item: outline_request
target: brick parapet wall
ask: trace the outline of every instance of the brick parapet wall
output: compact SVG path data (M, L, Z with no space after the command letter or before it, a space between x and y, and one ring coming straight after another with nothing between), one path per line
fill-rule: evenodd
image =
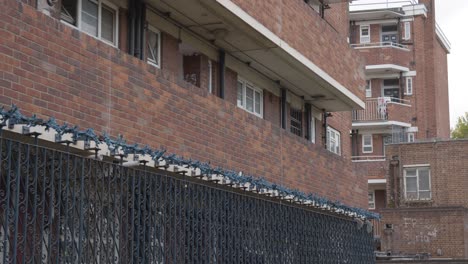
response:
M340 25L336 30L303 0L292 0L288 1L278 0L265 0L261 1L241 0L231 0L237 5L267 28L318 66L353 93L362 99L364 98L365 77L363 69L364 65L358 53L350 48L347 39L347 35L340 34L339 31L343 29L341 24L338 20L335 25ZM331 20L333 24L336 21Z
M112 135L123 134L128 141L155 147L164 146L170 152L224 167L260 176L264 176L269 180L308 192L314 192L332 199L338 199L355 206L366 207L366 178L354 175L349 157L341 157L327 151L319 144L312 144L280 128L272 123L241 110L233 103L210 94L206 90L187 83L178 77L179 73L158 69L123 52L39 12L31 7L12 0L7 0L0 11L0 71L0 102L4 107L15 103L22 109L24 114L37 114L41 117L54 116L59 121L78 125L82 128L92 127L98 132L107 132ZM349 130L343 130L342 137L347 139ZM165 59L163 54L163 63L170 63L170 57ZM181 69L176 64L174 70Z
M363 57L367 65L392 64L393 64L409 68L413 68L411 64L413 60L411 51L393 47L387 47L383 47L375 48L363 48L357 49Z

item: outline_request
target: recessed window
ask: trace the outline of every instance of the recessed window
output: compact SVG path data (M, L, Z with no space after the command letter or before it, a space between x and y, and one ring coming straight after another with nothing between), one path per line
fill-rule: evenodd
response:
M372 135L362 135L362 148L363 153L372 153L373 151L373 140Z
M431 199L431 190L430 171L429 167L413 167L411 168L405 168L404 171L405 193L405 198L408 200L427 200Z
M329 151L334 153L338 155L341 155L341 139L340 132L330 127L327 127L327 148Z
M375 191L373 190L368 192L368 207L369 209L373 209L377 208L375 206Z
M408 138L408 142L410 142L410 143L415 141L415 134L413 133L409 133L407 134Z
M148 27L147 36L147 62L157 67L160 67L160 59L161 39L161 35L160 31L155 28L151 26Z
M61 19L64 21L77 27L82 31L88 34L98 38L113 45L117 45L117 34L118 30L117 28L118 24L117 20L118 14L118 10L116 6L106 1L90 0L62 0L61 13Z
M403 39L406 40L410 40L411 38L411 26L410 22L404 22L404 34Z
M400 97L400 90L399 79L387 79L383 80L383 96L385 97L389 97L393 100L391 101L398 101L398 100Z
M302 110L298 109L291 108L290 111L290 132L298 136L302 136Z
M369 43L370 41L370 26L368 25L361 25L360 28L360 43Z
M372 93L371 80L367 80L366 82L365 93L366 97L372 97Z
M262 90L256 87L252 84L242 79L239 79L237 85L237 105L241 108L260 117L264 116L263 115L263 94Z
M397 43L398 41L398 28L396 24L394 25L383 25L381 29L382 35L382 41L384 44Z
M411 77L407 77L406 80L406 95L412 95L413 93L413 78Z

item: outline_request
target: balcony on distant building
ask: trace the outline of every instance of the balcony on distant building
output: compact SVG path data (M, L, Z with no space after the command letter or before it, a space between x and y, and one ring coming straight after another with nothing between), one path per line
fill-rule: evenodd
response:
M410 121L409 112L411 105L409 100L402 99L398 98L388 97L381 97L377 98L369 98L365 103L366 106L364 110L354 110L352 118L353 122L353 127L357 123L385 123L400 124L404 126Z

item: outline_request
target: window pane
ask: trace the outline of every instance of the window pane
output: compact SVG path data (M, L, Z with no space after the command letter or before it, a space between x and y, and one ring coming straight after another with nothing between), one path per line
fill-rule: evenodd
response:
M410 200L414 200L418 199L417 192L413 191L415 192L406 192L406 198Z
M237 103L239 106L243 106L244 105L243 102L243 86L242 82L238 82L237 85Z
M417 190L417 178L415 177L410 177L408 178L407 176L406 181L406 191L409 192L414 192L412 191L416 192Z
M148 61L149 61L159 66L159 33L155 32L150 30L148 33L147 45L148 51Z
M81 27L83 31L94 36L97 36L98 11L98 5L95 3L89 0L83 0L82 3L82 12Z
M372 140L371 136L366 135L364 136L363 137L364 141L364 145L371 145L371 140L372 142L371 138Z
M114 42L114 27L115 15L113 10L108 7L104 5L102 5L102 9L101 14L102 15L101 22L101 37L106 40L112 42Z
M423 171L419 171L419 190L430 190L429 178L429 174L427 170L421 170Z
M252 89L248 87L246 89L246 109L251 112L253 112L253 106L254 94L253 89Z
M62 0L61 15L61 19L73 25L77 26L76 20L77 14L77 1L75 0Z
M261 106L260 99L261 101L261 96L259 92L255 91L255 112L259 114L261 113Z
M431 197L431 192L429 191L420 191L419 194L419 199L430 199Z
M361 35L364 36L368 36L369 34L369 28L367 27L362 27L361 30Z
M406 171L406 176L408 177L412 176L415 177L416 175L416 169L408 169L404 170Z

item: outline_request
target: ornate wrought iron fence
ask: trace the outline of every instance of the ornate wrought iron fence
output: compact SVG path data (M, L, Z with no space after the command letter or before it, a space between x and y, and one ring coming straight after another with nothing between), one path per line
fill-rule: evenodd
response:
M352 220L324 214L285 202L270 200L258 196L218 187L191 179L148 170L124 167L118 164L99 161L60 151L0 138L0 263L224 263L373 263L373 246L372 234L361 228Z

